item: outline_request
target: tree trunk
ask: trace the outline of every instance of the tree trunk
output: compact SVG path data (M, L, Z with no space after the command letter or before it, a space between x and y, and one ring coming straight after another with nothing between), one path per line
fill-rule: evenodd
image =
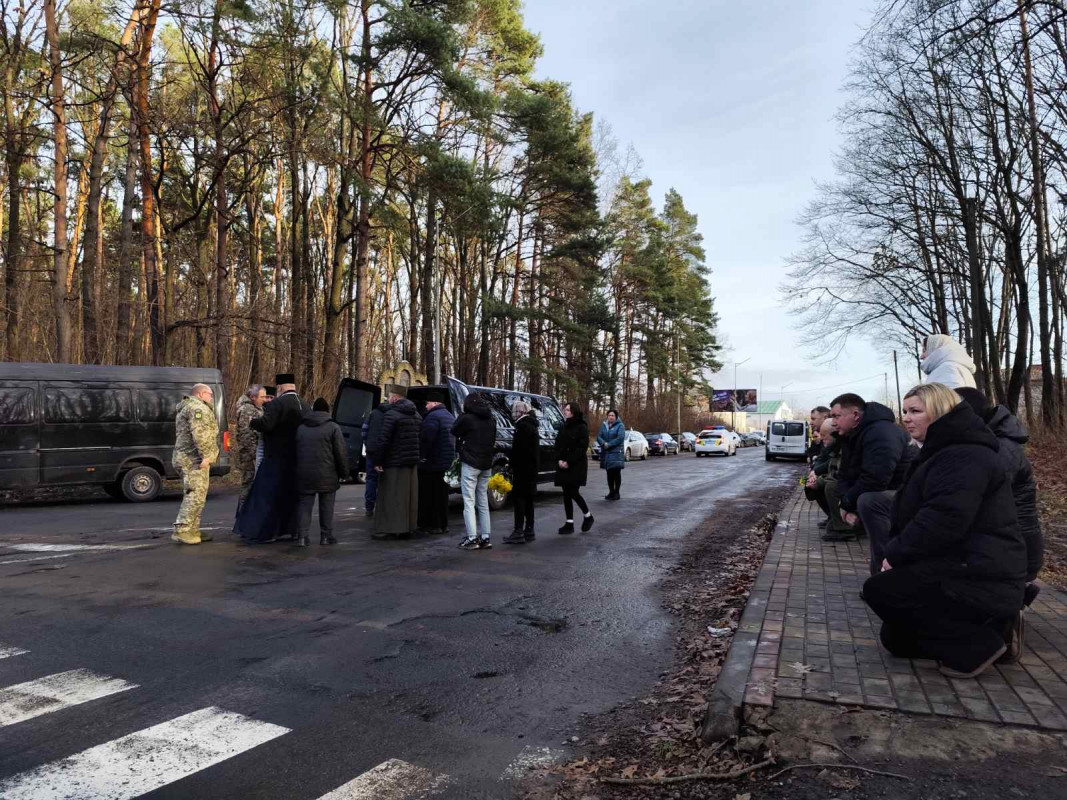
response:
M419 282L422 319L421 365L424 371L432 381L436 371L435 367L439 354L437 350L437 326L435 319L433 300L433 286L436 269L436 254L438 233L437 226L437 193L432 185L427 194L426 219L426 233L422 274Z
M132 345L131 305L133 281L134 239L134 225L133 221L138 171L138 136L134 119L130 120L120 231L116 323L116 348L114 356L115 364L133 364L131 349Z
M44 15L51 73L51 107L53 118L54 178L52 295L56 331L56 360L60 363L71 363L71 339L72 331L67 282L67 137L62 66L55 0L44 0Z

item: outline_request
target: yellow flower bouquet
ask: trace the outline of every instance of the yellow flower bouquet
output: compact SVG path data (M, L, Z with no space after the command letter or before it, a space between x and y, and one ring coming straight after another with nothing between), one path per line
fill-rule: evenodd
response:
M508 480L502 472L493 474L488 483L488 490L503 494L507 494L511 492L513 488L512 484Z

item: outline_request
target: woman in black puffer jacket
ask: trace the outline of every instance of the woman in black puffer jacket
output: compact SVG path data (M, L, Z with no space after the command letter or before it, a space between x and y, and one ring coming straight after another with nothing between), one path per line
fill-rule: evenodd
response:
M1006 650L1002 630L1022 604L1026 565L1026 549L1021 536L1010 486L998 456L999 443L980 417L950 389L939 384L925 384L912 389L904 399L905 428L923 447L896 499L892 536L886 546L882 572L864 583L863 598L883 621L881 637L886 648L899 657L937 659L942 672L951 677L974 677L992 665Z
M584 516L581 528L582 532L588 532L593 526L594 518L580 492L580 488L586 485L588 465L587 453L589 446L589 430L581 409L576 403L570 402L563 406L565 421L556 438L555 448L558 461L555 480L555 485L562 487L566 517L566 523L557 532L561 534L570 534L574 532L573 505L577 504Z

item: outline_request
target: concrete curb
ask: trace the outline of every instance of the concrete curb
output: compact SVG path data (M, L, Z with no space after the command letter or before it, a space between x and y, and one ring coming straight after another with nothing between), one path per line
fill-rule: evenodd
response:
M767 603L770 587L762 585L767 552L764 561L751 588L746 606L709 700L707 712L702 727L701 736L706 743L714 743L738 734L742 717L741 713L748 685L749 675L755 659L760 634L767 609ZM789 527L788 522L780 518L768 543L768 554L773 546L774 538L785 533ZM792 501L792 497L779 513L781 517Z

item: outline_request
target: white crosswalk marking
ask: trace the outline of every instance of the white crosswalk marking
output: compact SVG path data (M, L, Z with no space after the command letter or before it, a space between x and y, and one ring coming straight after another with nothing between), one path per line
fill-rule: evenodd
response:
M0 727L16 724L36 717L134 688L136 685L117 678L96 674L87 670L73 670L0 689Z
M427 798L438 793L445 787L449 780L448 775L436 774L424 768L396 759L391 759L369 770L353 780L323 796L318 800L416 800L416 798ZM0 785L0 796L8 797L1 792L4 786Z
M288 728L260 721L216 707L209 707L119 738L69 757L34 769L0 782L0 796L6 800L44 800L61 797L65 800L127 800L157 789L288 733Z
M17 647L7 646L0 643L0 659L26 654L28 651Z

